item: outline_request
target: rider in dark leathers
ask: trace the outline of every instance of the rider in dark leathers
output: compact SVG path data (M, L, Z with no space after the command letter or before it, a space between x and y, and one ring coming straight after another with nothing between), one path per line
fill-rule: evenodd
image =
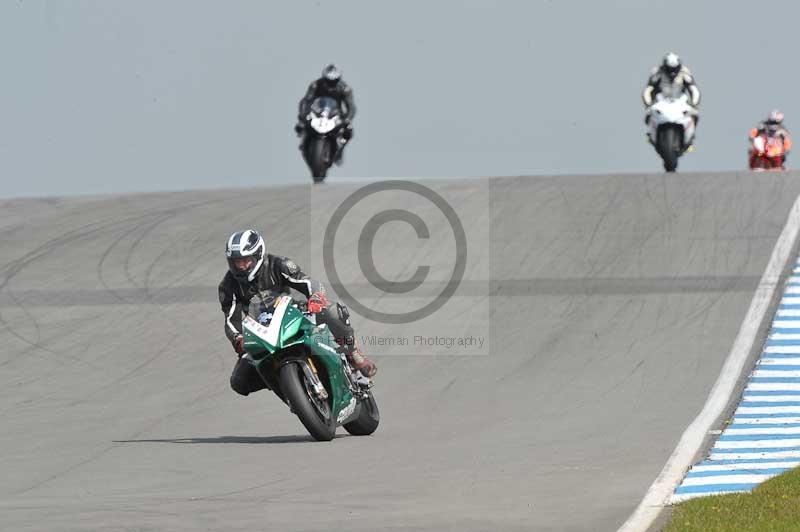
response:
M313 102L316 98L326 96L336 99L342 110L342 118L344 122L340 144L335 163L341 166L344 147L353 137L352 121L356 112L352 89L344 81L341 76L341 72L335 64L329 64L324 67L321 77L313 81L309 86L304 97L300 100L298 108L298 122L294 129L300 136L305 128L305 119Z
M242 327L243 310L247 309L251 298L261 291L270 290L288 293L291 287L308 297L308 310L316 313L317 323L326 323L351 365L367 377L372 377L377 371L375 364L364 356L355 344L354 331L350 324L348 311L344 305L337 303L335 309L326 299L322 283L311 279L289 258L266 253L263 238L256 230L246 230L231 234L225 247L229 268L218 287L220 305L225 317L225 334L240 357L235 365L230 380L231 388L242 396L268 387L249 360L240 358L244 353Z

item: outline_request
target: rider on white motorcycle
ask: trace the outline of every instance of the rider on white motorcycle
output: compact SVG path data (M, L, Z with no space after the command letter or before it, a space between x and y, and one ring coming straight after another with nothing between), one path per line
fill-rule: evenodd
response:
M645 119L645 124L649 123L650 114L649 109L655 102L657 95L661 93L673 94L686 93L692 109L691 115L696 126L699 120L698 108L701 96L693 75L687 66L683 65L678 55L672 52L664 55L661 65L653 69L647 84L642 94L642 99L647 111Z

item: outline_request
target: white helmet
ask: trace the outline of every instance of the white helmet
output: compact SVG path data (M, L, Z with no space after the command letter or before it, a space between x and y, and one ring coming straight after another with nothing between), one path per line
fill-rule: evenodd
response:
M265 253L265 244L263 239L257 231L250 229L244 231L240 231L232 234L229 238L226 245L226 254L229 270L234 277L241 282L247 281L252 282L263 264Z
M669 52L664 55L661 68L666 73L672 78L674 79L682 68L682 64L680 59L678 55L672 52Z
M338 82L341 78L341 71L335 64L331 63L325 66L322 72L322 78L326 80L327 83L333 84Z
M766 123L772 125L772 124L777 125L781 125L784 119L784 114L776 109L771 111L767 118Z

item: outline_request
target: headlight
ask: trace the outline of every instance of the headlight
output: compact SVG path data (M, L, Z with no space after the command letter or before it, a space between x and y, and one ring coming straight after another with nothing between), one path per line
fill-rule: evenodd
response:
M322 134L328 133L335 128L337 124L339 119L338 117L332 118L316 116L311 117L311 127L316 131Z

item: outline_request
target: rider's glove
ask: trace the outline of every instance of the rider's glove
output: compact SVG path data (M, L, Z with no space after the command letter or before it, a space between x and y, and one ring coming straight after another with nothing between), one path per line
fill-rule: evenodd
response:
M244 354L245 351L243 345L243 337L241 334L237 334L235 337L233 342L234 350L240 355Z
M308 302L308 311L311 313L318 313L322 311L328 304L327 300L325 296L322 292L315 292L309 297Z

